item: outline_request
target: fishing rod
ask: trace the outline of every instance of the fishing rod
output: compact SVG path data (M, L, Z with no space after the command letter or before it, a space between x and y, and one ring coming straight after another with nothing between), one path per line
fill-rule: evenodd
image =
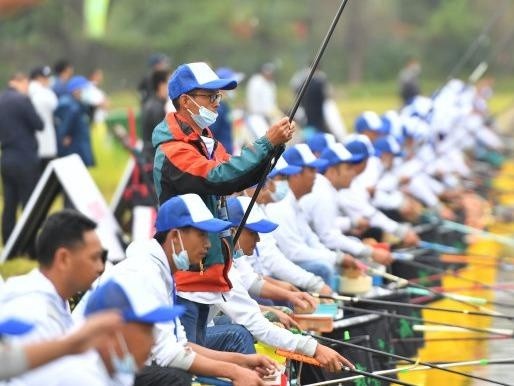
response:
M476 83L483 75L489 67L488 61L484 59L479 63L471 73L468 79L468 83ZM494 60L499 53L504 51L504 50L514 37L514 29L509 32L509 33L505 35L500 44L496 45L494 51L487 56Z
M370 267L359 261L355 262L364 272L368 272L372 274L381 276L395 283L399 287L404 287L410 285L416 288L410 290L415 293L417 291L420 295L424 296L430 293L436 295L458 302L482 311L490 313L492 315L501 315L501 313L496 312L485 307L482 305L488 303L487 299L466 296L444 292L437 292L429 287L417 283L411 282L408 280ZM420 289L424 293L419 293Z
M514 320L514 316L506 315L493 315L483 312L467 310L459 310L440 307L436 307L417 304L399 302L365 298L344 296L340 295L323 295L316 293L309 293L314 297L321 299L328 299L346 302L354 305L359 303L401 307L415 309L422 309L441 312L454 313L477 316L492 317L501 319Z
M341 341L334 339L307 332L303 332L303 334L311 336L318 340L342 346L343 347L349 347L360 350L400 360L417 365L427 366L428 368L435 369L458 375L487 382L505 386L514 386L513 384L509 384L479 376L455 370L428 362L408 358L408 357L398 355L363 346L361 346L347 342Z
M439 326L448 327L453 331L456 329L477 333L490 334L510 338L514 337L514 331L509 329L496 329L462 326L449 323L427 320L423 318L401 314L362 308L348 306L342 305L338 305L344 310L352 311L358 313L369 314L373 314L389 318L407 320L424 323L428 323L437 327Z
M431 342L464 341L483 341L498 340L502 340L511 339L507 336L471 336L467 337L462 337L440 338L427 338L421 337L399 338L392 338L390 343L416 343Z
M476 286L458 287L450 287L446 288L440 287L430 287L436 291L448 291L452 292L457 291L482 291L485 289L477 285ZM505 288L514 289L514 283L501 283L494 286L492 287L495 288Z
M465 277L457 273L457 271L452 269L447 269L447 270L435 267L421 262L405 260L404 263L411 266L424 269L440 274L445 274L450 275L460 280L479 285L486 289L506 293L514 296L514 291L507 289L495 288L489 284L482 282L482 281ZM490 304L502 306L510 306L514 307L514 304L507 304L497 303L494 301L489 301Z
M303 97L323 55L333 33L337 25L341 15L345 8L349 0L343 0L340 5L338 10L327 32L311 66L307 77L304 81L291 110L289 114L289 122L292 122ZM272 170L285 148L283 144L274 150L254 192L247 208L233 238L233 243L236 244L245 225L249 215L266 180L268 174Z
M441 224L442 226L455 231L466 234L473 234L496 241L505 245L509 246L514 247L514 240L513 238L489 232L476 228L448 220L442 220Z
M480 366L504 364L514 364L514 358L507 358L505 359L484 359L468 361L438 363L438 366L442 368L463 367L480 365ZM414 365L385 370L374 371L372 374L386 375L398 373L405 373L413 371L422 371L432 369L428 366L424 365L418 365L414 364ZM309 384L303 386L325 386L338 384L357 380L364 378L361 376L350 377L337 379Z
M358 376L371 378L387 382L407 386L416 386L416 385L409 383L401 381L378 374L343 365L341 363L341 370L353 374L357 374ZM293 352L278 349L276 352L279 355L289 359L304 363L310 364L316 366L321 367L320 363L317 359Z
M454 78L457 74L481 45L485 42L488 34L491 29L497 22L506 12L508 6L508 2L504 2L503 7L498 10L491 18L488 22L483 28L479 35L472 41L464 55L461 56L459 61L454 65L446 79L446 82Z

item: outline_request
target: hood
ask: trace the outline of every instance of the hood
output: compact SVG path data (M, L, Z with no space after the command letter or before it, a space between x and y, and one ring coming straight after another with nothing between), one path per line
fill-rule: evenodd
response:
M19 296L25 296L29 293L38 293L52 296L53 297L58 297L56 290L52 283L40 272L37 267L27 274L19 276L12 277L7 280L3 286L0 298L0 302L4 302L9 301Z
M160 267L165 270L171 275L171 272L167 258L160 244L153 238L149 240L142 240L134 241L127 246L126 255L128 257L117 265L131 264L131 266L143 264L148 264L143 261L151 258L158 262Z

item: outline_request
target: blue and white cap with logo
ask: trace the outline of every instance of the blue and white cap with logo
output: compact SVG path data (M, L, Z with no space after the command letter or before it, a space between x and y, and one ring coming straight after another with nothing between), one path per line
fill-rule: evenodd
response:
M326 168L342 163L357 163L363 160L359 154L353 155L345 146L340 143L335 143L327 146L320 155L320 159L323 159L327 161Z
M84 314L87 316L101 311L112 310L118 310L125 321L149 324L171 321L182 314L186 309L182 306L171 306L165 303L160 302L158 298L147 296L153 284L139 273L130 271L115 274L106 281L98 286L91 294L85 307Z
M168 91L170 99L176 99L181 95L189 92L195 89L218 90L229 90L237 87L237 82L232 79L220 79L216 73L204 62L197 62L195 63L183 64L177 67L170 79L168 85Z
M90 84L89 80L85 77L81 75L75 75L77 76L73 76L67 83L66 86L67 92L71 93L77 90L81 90L85 88Z
M387 127L383 123L383 122L377 113L370 111L365 111L356 118L354 126L357 133L361 133L366 130L370 130L382 134L387 134Z
M312 152L307 144L296 144L286 150L283 154L284 159L289 163L287 164L302 167L307 167L320 168L325 167L328 161L316 158Z
M328 145L336 143L336 139L334 135L329 133L316 133L306 140L307 144L313 153L321 153Z
M29 332L34 328L34 324L24 321L20 319L12 318L7 318L0 320L0 335L22 335Z
M273 178L277 175L286 175L286 176L300 173L302 171L302 167L293 165L289 165L285 159L281 156L278 160L274 168L268 175L269 178Z
M377 139L373 144L375 149L376 155L379 156L385 153L389 153L394 155L399 156L403 155L401 149L401 147L396 139L392 136L386 136Z
M156 226L157 231L162 232L170 230L189 226L207 232L220 232L231 227L232 223L215 218L198 195L191 193L172 197L161 205L157 213Z
M361 159L354 162L360 162L374 155L375 153L373 145L368 137L364 135L360 134L352 134L345 137L344 141L344 145L347 150L354 156Z
M252 231L260 233L267 233L271 232L277 228L279 225L269 220L258 206L253 206L245 224L245 227ZM238 227L246 211L252 198L243 196L237 197L230 197L227 202L228 217L234 227Z

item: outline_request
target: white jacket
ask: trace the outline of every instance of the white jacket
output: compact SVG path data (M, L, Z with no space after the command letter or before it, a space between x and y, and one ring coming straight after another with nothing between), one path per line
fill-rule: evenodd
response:
M367 246L357 239L344 235L338 225L343 221L337 219L343 217L337 199L338 198L337 191L328 179L323 175L317 173L312 192L304 196L300 200L300 205L307 220L323 245L332 250L338 250L346 252L358 257L366 258L371 256L372 251L371 247Z
M174 299L175 286L167 258L161 246L155 239L131 242L126 251L127 258L114 266L100 278L100 284L109 278L119 275L139 275L144 277L147 284L145 297L155 297L164 305L173 305ZM174 322L159 323L155 325L155 342L147 363L154 361L161 366L175 367L188 370L194 359L195 353L185 346L187 342L185 332L178 317Z
M41 158L52 158L57 156L57 151L56 130L54 125L53 114L58 104L58 99L54 92L48 87L46 87L37 81L31 81L29 85L29 95L36 111L44 124L43 131L36 131L36 138L38 142L38 153Z
M306 336L294 334L287 330L276 326L264 317L256 301L251 298L243 283L246 277L241 277L236 267L232 266L228 273L229 278L232 283L231 295L227 300L212 307L209 314L211 319L220 311L230 317L232 321L247 328L250 333L258 340L271 346L291 351L295 351L313 357L318 343L313 338Z
M320 241L316 234L312 231L294 194L290 191L286 197L279 202L266 205L266 212L270 220L279 224L279 226L273 233L279 247L284 254L292 261L297 263L299 262L323 260L332 265L336 264L337 257L336 253L326 248Z

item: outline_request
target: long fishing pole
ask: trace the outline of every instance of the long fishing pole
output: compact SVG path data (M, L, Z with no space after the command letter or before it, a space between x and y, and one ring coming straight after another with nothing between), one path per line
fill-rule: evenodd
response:
M369 372L359 369L355 368L351 368L347 366L341 365L341 370L352 374L356 374L359 376L366 377L383 381L396 384L407 386L416 386L416 385L395 379L383 376L374 372ZM321 367L320 363L317 359L293 352L281 350L277 350L276 353L279 355L289 359Z
M493 360L485 359L468 361L454 362L438 363L438 366L445 368L460 367L475 366L479 365L482 366L502 364L514 364L514 358L507 358L505 359ZM414 364L415 365L385 370L374 371L373 374L385 375L399 373L405 373L415 371L419 371L430 370L430 367L423 365L419 366ZM303 386L328 386L357 380L364 378L361 376L352 376L354 377L349 377L325 381L309 384Z
M304 331L304 334L314 337L318 340L339 345L345 347L349 347L360 350L365 351L384 356L408 362L413 364L426 366L430 368L439 370L470 378L479 380L504 386L514 386L513 384L509 384L502 382L493 380L483 377L447 368L428 362L420 361L408 358L408 357L398 355L363 346L361 346L347 342L341 341L310 333Z
M428 293L446 298L474 308L483 311L488 312L492 315L501 315L501 313L496 312L480 305L475 304L472 302L483 304L488 303L488 300L483 298L473 298L471 297L443 292L437 292L430 288L421 284L412 282L408 280L370 267L359 261L355 263L365 272L381 276L388 280L394 282L397 286L402 287L409 285L426 292L421 295L425 295Z
M311 66L309 73L300 90L289 114L289 122L292 122L302 99L324 53L332 35L337 25L341 15L345 8L349 0L343 0L340 5L338 10L327 32ZM244 226L262 188L266 181L267 176L272 169L276 164L280 155L285 150L283 145L275 149L259 182L248 206L233 238L233 243L236 244L239 238Z
M460 280L479 285L486 289L514 295L514 291L508 289L496 288L489 284L483 282L479 280L468 278L461 275L455 270L451 269L447 269L447 270L439 268L423 263L416 261L406 260L402 262L411 266L428 270L435 273L441 274L445 274L450 275ZM490 301L490 304L502 306L510 306L514 307L514 304L498 303L494 301Z
M482 341L501 340L511 339L507 336L470 336L468 337L462 337L440 338L430 338L420 337L398 338L392 338L390 343L415 343L434 342L438 342L469 341Z
M514 337L514 331L509 329L494 329L462 326L449 323L427 320L421 317L417 317L401 314L362 308L354 307L343 305L338 306L344 310L346 310L366 314L373 314L390 318L397 319L401 319L430 324L430 325L439 326L449 327L453 329L460 329L472 332L501 336L505 337L510 338Z
M371 304L389 306L395 306L414 309L421 309L441 312L454 313L477 316L490 317L498 318L499 319L514 320L514 316L504 315L493 315L483 312L467 310L460 310L438 307L429 306L418 304L407 303L374 299L362 298L337 295L323 295L316 293L311 293L311 295L320 299L328 299L346 302L354 305L359 303L366 304Z
M491 18L488 22L483 28L479 35L472 41L464 55L461 56L459 61L454 65L446 79L448 81L454 78L475 52L484 42L490 30L505 13L509 2L505 2L503 7L498 10Z
M511 247L514 246L514 239L510 237L505 236L496 234L489 232L476 228L455 222L447 220L442 220L442 226L455 231L466 234L478 235L482 237L490 239Z

